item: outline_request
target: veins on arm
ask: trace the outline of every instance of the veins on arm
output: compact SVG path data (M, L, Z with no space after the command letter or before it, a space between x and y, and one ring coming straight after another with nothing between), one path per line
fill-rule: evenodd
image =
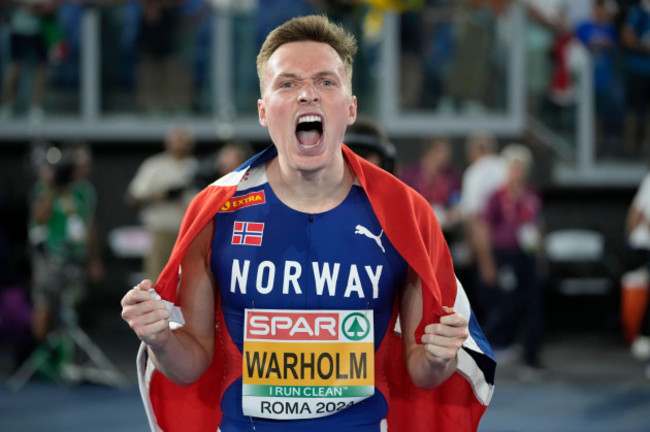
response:
M427 389L435 388L441 384L453 374L457 366L457 360L454 356L452 360L442 363L437 361L435 357L425 350L425 345L416 340L415 332L422 319L423 300L421 278L409 267L406 283L401 292L400 305L400 323L402 331L403 347L403 353L406 366L412 381L416 386Z
M183 385L190 384L200 378L211 363L214 352L215 328L215 281L209 266L209 260L213 228L213 223L206 225L192 242L182 261L181 268L181 277L176 301L181 307L185 320L185 325L173 331L173 338L164 348L154 353L156 367L173 381Z

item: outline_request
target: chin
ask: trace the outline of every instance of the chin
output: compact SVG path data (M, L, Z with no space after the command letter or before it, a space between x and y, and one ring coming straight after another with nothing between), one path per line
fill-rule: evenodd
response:
M299 171L308 172L314 172L322 170L326 168L330 165L332 161L330 157L328 157L326 153L322 152L315 154L305 154L301 153L294 156L293 161L294 161L294 165Z
M317 172L322 170L328 167L328 164L321 158L312 157L306 158L302 157L296 161L295 165L296 169L302 172Z

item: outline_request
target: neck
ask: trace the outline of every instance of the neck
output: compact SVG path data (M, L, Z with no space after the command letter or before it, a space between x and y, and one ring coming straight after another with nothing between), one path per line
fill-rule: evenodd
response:
M509 183L508 188L510 192L514 197L518 197L522 195L524 191L524 185L521 184L517 182L513 182Z
M283 203L296 210L307 213L321 213L332 209L339 205L347 196L354 180L354 175L342 156L333 166L314 171L303 171L284 166L277 156L266 165L266 172L269 183L274 192Z

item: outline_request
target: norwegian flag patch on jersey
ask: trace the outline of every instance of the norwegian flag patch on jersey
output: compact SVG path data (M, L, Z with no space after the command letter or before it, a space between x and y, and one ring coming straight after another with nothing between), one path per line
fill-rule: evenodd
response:
M264 223L255 222L234 221L233 234L231 244L236 245L242 245L261 246L263 237Z

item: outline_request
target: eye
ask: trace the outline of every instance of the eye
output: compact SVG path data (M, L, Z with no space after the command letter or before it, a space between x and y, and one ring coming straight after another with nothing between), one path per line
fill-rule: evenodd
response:
M280 88L292 88L294 86L293 82L288 81L280 84Z
M330 80L323 80L322 83L322 85L327 87L335 85L334 84L334 82Z

